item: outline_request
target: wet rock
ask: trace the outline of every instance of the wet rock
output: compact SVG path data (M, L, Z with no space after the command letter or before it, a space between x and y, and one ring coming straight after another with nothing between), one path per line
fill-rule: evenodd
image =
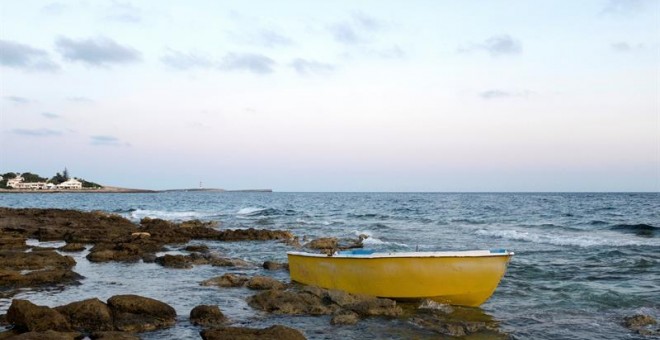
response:
M254 276L248 281L246 286L250 289L257 290L282 289L285 289L285 284L275 279L269 277L263 276Z
M204 330L200 333L203 340L257 340L261 339L276 340L302 340L307 338L298 330L288 327L279 325L275 325L264 329L259 329L236 327L228 327L216 329Z
M355 324L359 321L359 317L357 313L350 311L341 311L333 316L330 322L333 325L351 325Z
M114 329L112 314L108 306L97 298L93 298L68 304L63 306L57 307L55 309L67 318L73 329L87 333L95 331L110 331Z
M221 276L209 279L201 282L200 285L205 286L232 287L242 287L250 279L246 275L234 274L226 273Z
M485 337L494 338L508 338L507 334L501 332L498 328L498 323L480 309L455 306L447 309L444 305L422 304L418 309L416 314L409 321L413 324L426 329L446 336L459 337L469 336L479 334Z
M281 263L273 261L265 261L262 266L264 269L269 270L288 270L289 268L288 263Z
M36 305L26 300L14 299L7 313L7 321L12 324L16 330L27 332L42 332L47 330L64 331L69 331L72 329L67 319L57 311L48 307Z
M26 238L22 236L3 232L0 235L0 249L5 250L23 250L28 248L25 242Z
M167 254L156 258L155 262L165 267L172 268L184 269L188 269L193 267L191 259L189 256L181 255L171 255Z
M235 258L213 258L209 260L209 262L212 266L231 267L251 267L254 266L250 263L244 260Z
M394 300L379 298L363 295L355 295L335 290L328 290L306 285L300 289L280 290L271 289L257 294L248 299L248 304L254 308L277 314L300 315L326 315L333 314L337 315L341 312L352 312L359 316L379 316L394 317L402 315L403 311Z
M39 332L33 331L15 335L6 339L13 340L76 340L84 338L81 333L73 332L61 332L50 330Z
M142 258L143 252L137 245L126 243L120 243L118 244L98 244L94 246L86 257L90 262L107 262L111 261L130 262L137 262Z
M276 314L297 315L328 315L339 311L340 307L334 304L328 303L317 296L304 292L300 292L277 290L268 290L257 294L248 298L248 304L252 307L261 310Z
M140 337L137 335L132 333L115 331L105 331L101 332L95 332L90 334L89 338L93 340L140 340Z
M117 295L108 299L107 303L112 312L113 320L114 318L115 329L127 332L141 332L170 327L175 324L176 313L173 307L154 299L133 295Z
M325 237L321 238L315 239L305 244L305 247L312 249L324 250L328 250L337 249L338 247L338 239L333 237Z
M67 244L59 248L57 248L61 251L68 252L78 252L83 251L87 248L86 247L84 244L78 243L67 243Z
M74 243L89 243L106 242L138 230L137 226L130 221L120 216L99 212L85 212L73 210L28 208L24 209L0 208L0 230L13 233L28 238L36 238L41 241L54 240L63 240Z
M625 317L623 320L623 325L627 328L641 335L660 335L660 327L654 327L652 326L657 325L657 321L651 316L643 314L636 314L636 315Z
M209 250L208 246L204 245L188 245L190 246L186 246L183 250L191 252L199 252L204 253L209 251Z
M35 252L7 251L0 251L0 268L19 270L34 270L48 267L53 268L71 268L76 264L75 260L69 256L64 256L52 250Z
M221 324L226 321L226 318L217 305L201 305L193 308L190 313L190 322L195 325L208 326L216 326Z

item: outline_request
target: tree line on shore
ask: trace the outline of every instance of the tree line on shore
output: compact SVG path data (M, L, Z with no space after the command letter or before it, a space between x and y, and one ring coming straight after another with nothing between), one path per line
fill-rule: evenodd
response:
M3 189L14 189L7 186L8 180L15 178L19 176L23 178L23 182L28 183L37 183L41 182L50 183L57 185L67 181L71 178L66 167L61 173L57 172L54 176L50 178L42 177L40 175L29 172L20 173L18 172L9 172L0 174L1 178L0 183L0 188ZM80 178L74 177L77 180L81 182L83 188L102 188L103 186L99 184L85 180Z

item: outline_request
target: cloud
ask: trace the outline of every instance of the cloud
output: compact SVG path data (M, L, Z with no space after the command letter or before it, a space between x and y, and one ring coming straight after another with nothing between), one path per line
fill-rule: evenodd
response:
M257 42L262 45L269 48L281 46L288 46L293 44L291 39L276 32L272 30L263 29L259 32L257 38Z
M161 62L170 67L179 70L186 70L196 68L209 68L213 66L213 62L207 58L196 54L192 52L186 53L168 49L167 53L159 59Z
M351 45L364 43L370 40L368 36L371 33L381 30L385 27L384 23L372 17L366 15L360 12L352 13L351 19L342 22L331 24L327 28L336 41L346 44Z
M90 136L90 144L94 146L130 146L130 144L121 142L117 137L108 135L93 135L95 136Z
M335 66L330 64L318 62L313 60L308 60L300 58L295 58L289 65L296 70L296 72L302 75L317 74L329 73L335 70Z
M610 0L603 9L601 13L604 14L615 15L628 16L636 14L642 11L652 0Z
M48 54L45 50L34 48L30 46L12 41L4 40L0 40L0 65L12 68L34 71L48 71L50 72L59 70L59 66L51 60Z
M107 19L126 23L138 23L142 21L142 10L128 3L113 2L113 5L108 8L108 13L106 16Z
M41 115L49 119L56 119L61 117L60 115L50 112L42 112Z
M7 96L4 98L15 103L16 104L28 104L32 102L34 102L33 101L27 98L16 96Z
M141 53L130 47L121 45L111 39L105 37L101 37L78 40L74 40L64 37L59 37L56 42L56 48L63 58L72 62L81 62L93 66L107 66L111 64L123 64L137 62L141 60Z
M506 55L513 55L522 53L522 46L520 42L508 35L497 35L486 39L484 42L470 45L466 47L459 47L458 50L461 53L467 53L475 51L487 51L491 56L496 57Z
M268 74L273 72L274 70L275 61L265 55L246 53L242 54L234 53L229 53L223 57L219 64L218 68L222 70L243 70L258 74Z
M63 13L67 8L68 10L68 6L64 4L56 2L53 2L42 7L41 11L44 13L51 15L59 15Z
M90 103L95 102L91 99L86 97L80 96L76 96L72 97L68 97L67 100L72 102L81 103Z
M497 89L488 90L479 93L480 97L487 100L495 99L508 98L517 97L521 97L525 98L529 96L532 92L526 90L518 92L506 91Z
M41 137L58 136L63 135L61 131L44 128L40 129L25 129L17 128L19 129L15 129L11 130L11 132L18 135L36 137Z
M637 51L643 50L645 49L645 45L640 43L641 44L630 44L626 42L617 42L611 44L611 47L614 51L619 52L624 52L622 53Z

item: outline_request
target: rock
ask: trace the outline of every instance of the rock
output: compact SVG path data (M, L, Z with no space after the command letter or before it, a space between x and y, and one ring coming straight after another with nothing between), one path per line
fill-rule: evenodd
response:
M114 318L115 329L127 332L141 332L154 330L169 327L175 324L176 313L173 307L154 299L133 295L117 295L108 299L107 303L112 312L113 320Z
M171 268L186 269L192 268L191 259L189 256L181 255L171 255L167 254L156 258L155 262L165 267Z
M27 248L26 242L26 238L22 236L6 233L3 232L0 236L0 249L5 250L23 250Z
M211 258L210 260L209 258L209 262L212 266L233 267L252 267L253 265L245 260L233 258Z
M351 325L355 324L359 321L359 317L357 313L350 311L342 311L333 316L330 322L333 325Z
M282 270L280 269L288 270L289 268L288 263L281 263L273 261L265 261L262 266L264 269L269 270Z
M285 284L275 279L269 277L263 276L253 276L247 283L247 288L255 290L281 289L285 289Z
M150 233L146 232L133 232L132 234L131 232L131 237L135 239L136 238L141 239L145 238L149 238L151 235Z
M204 253L209 251L209 250L208 246L199 244L197 245L192 245L186 246L183 250L191 252L199 252Z
M201 282L200 285L205 286L231 287L240 287L244 285L249 279L247 276L243 275L234 274L226 273L221 276L209 279Z
M75 302L62 306L54 308L67 318L73 329L86 333L97 331L110 331L114 329L112 314L108 306L97 298L93 298L77 302Z
M0 253L0 268L19 270L34 270L48 267L53 268L70 268L76 265L75 260L69 256L64 256L52 250L32 252L12 251L1 250Z
M71 326L65 317L57 311L45 306L38 306L27 300L14 299L11 304L7 313L7 321L14 325L15 329L25 332L42 332L48 330L62 331L66 332L72 330Z
M4 270L0 269L0 284L5 287L32 287L59 284L74 284L79 282L83 277L69 269L51 269L31 271L22 275L21 272L13 270Z
M102 332L96 332L92 333L89 337L93 340L140 340L140 337L132 333L125 332L111 331L106 331Z
M252 307L261 310L277 314L296 315L328 315L339 311L340 307L334 304L326 304L320 297L304 292L298 292L278 290L268 290L257 294L248 298L248 304Z
M0 208L0 230L13 233L26 238L35 238L41 241L50 240L64 240L71 243L89 243L106 242L127 235L137 230L137 226L127 219L116 215L98 212L85 212L73 210L28 208L24 209ZM4 247L0 249L8 249Z
M86 257L90 262L107 262L111 261L132 262L136 262L140 260L143 254L143 252L137 244L125 243L120 243L116 244L98 244L94 246Z
M344 306L346 308L356 313L361 316L379 316L396 317L402 315L403 311L400 307L396 305L396 301L390 299L369 297L360 301Z
M306 339L300 331L289 327L279 325L275 325L264 329L259 329L236 327L228 327L216 329L204 330L200 333L203 340L258 340L262 339L269 340L302 340Z
M59 248L57 248L61 251L68 252L78 252L83 251L87 248L86 247L84 244L78 243L67 243L67 244Z
M627 328L641 335L656 335L660 334L660 327L650 327L657 324L657 321L651 316L643 314L637 314L632 316L624 317L623 321L623 325Z
M208 326L213 326L220 325L227 320L221 311L218 306L212 305L201 305L193 308L190 313L190 322L195 325Z
M50 330L39 332L33 331L20 334L7 338L13 340L76 340L84 338L81 333L73 332L61 332Z
M508 338L507 334L501 332L498 328L498 323L489 315L484 313L481 309L456 306L448 309L443 305L433 306L433 304L424 304L417 309L417 313L409 319L410 323L414 324L422 328L447 336L458 337L471 336L476 333L489 338Z
M315 239L306 244L305 243L305 247L313 249L324 250L328 250L337 249L338 247L338 239L333 237L325 237L321 238Z

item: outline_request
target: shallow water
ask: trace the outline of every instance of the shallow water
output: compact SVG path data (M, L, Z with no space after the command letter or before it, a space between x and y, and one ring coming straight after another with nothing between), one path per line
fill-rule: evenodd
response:
M636 194L548 194L322 193L241 193L170 192L143 194L0 194L0 206L66 208L114 212L136 221L146 216L174 220L197 219L221 221L221 228L239 228L286 229L303 238L330 236L353 238L360 234L370 235L366 246L379 250L454 250L506 248L517 252L492 299L470 313L498 321L502 331L521 339L634 339L639 337L619 325L622 317L641 312L660 318L660 195L656 193ZM254 292L244 289L225 289L198 286L200 281L229 272L273 275L284 282L288 280L287 272L264 272L259 265L267 260L284 261L289 247L279 242L195 242L207 244L214 252L255 263L254 267L245 269L199 266L188 270L164 268L156 264L92 264L85 259L86 252L75 254L77 272L85 276L82 285L37 291L26 290L16 295L39 304L54 306L93 297L104 300L115 294L139 294L167 302L177 310L179 322L171 329L143 334L145 339L178 338L198 338L199 329L186 321L189 311L198 304L218 304L234 324L262 327L274 324L285 324L301 329L309 339L362 339L368 333L379 339L436 338L436 334L413 325L404 318L391 320L379 318L364 320L354 326L331 326L328 317L297 317L273 316L253 310L244 300ZM0 298L0 312L5 312L12 300Z

